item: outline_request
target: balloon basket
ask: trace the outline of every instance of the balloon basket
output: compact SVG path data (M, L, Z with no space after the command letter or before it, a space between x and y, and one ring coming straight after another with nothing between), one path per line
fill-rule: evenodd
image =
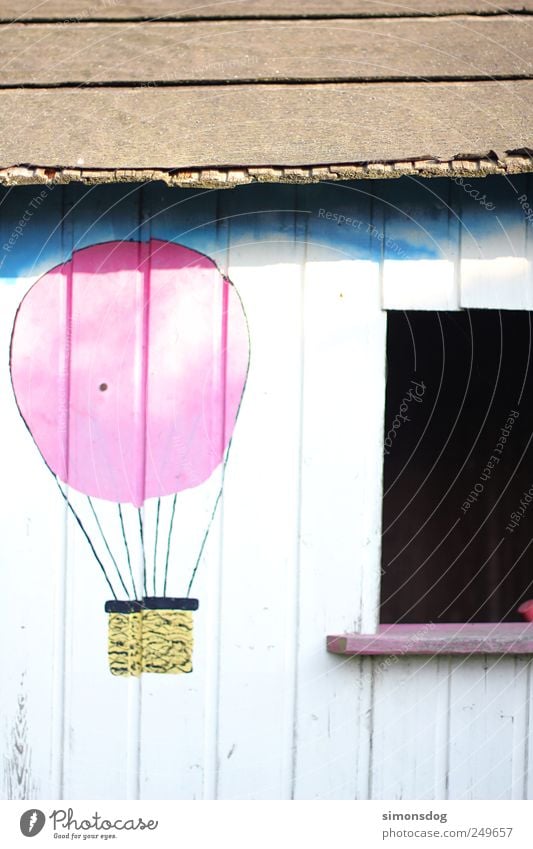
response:
M113 675L124 677L141 675L142 669L142 603L135 601L108 601L105 606L105 610L109 614L108 625L108 647L109 669Z
M142 672L162 674L190 673L192 669L193 637L193 611L198 610L198 600L186 598L146 597L141 602L111 601L106 603L105 610L109 614L108 629L109 644L108 649L110 672L118 676L139 676Z

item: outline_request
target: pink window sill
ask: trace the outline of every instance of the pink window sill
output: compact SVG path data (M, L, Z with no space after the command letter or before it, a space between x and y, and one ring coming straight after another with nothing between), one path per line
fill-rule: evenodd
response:
M483 654L533 654L533 623L514 623L418 624L380 625L377 634L363 634L351 633L327 636L327 648L329 652L345 656L358 655L450 655Z

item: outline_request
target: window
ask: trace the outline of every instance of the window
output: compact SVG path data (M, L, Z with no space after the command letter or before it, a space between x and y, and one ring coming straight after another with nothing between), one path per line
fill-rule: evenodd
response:
M518 622L523 618L517 613L518 604L533 596L533 429L532 425L533 389L531 354L531 313L523 311L484 310L449 312L388 312L381 599L381 623Z

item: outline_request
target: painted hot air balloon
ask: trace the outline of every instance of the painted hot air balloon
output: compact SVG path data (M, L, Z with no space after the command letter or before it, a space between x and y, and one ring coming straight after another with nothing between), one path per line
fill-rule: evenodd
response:
M109 652L111 672L120 675L138 674L142 671L173 672L191 671L192 613L199 604L190 594L213 517L222 493L225 467L248 373L249 337L245 313L237 291L212 260L198 252L171 242L152 240L148 242L109 242L74 251L71 259L42 276L23 298L15 319L11 347L11 375L19 411L101 569L114 598L105 605L109 616ZM171 546L180 495L205 483L220 468L220 484L182 597L167 596L172 567ZM120 551L112 547L104 525L111 520L119 527L123 543ZM148 507L153 517L149 557L146 540ZM80 498L89 512L89 521L83 519Z

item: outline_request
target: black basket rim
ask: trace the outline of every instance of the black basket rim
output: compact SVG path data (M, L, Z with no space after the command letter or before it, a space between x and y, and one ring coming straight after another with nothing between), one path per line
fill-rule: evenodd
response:
M162 597L157 597L146 597L141 600L110 600L105 603L105 613L135 613L145 610L175 610L194 611L198 609L199 605L198 599L190 598Z

